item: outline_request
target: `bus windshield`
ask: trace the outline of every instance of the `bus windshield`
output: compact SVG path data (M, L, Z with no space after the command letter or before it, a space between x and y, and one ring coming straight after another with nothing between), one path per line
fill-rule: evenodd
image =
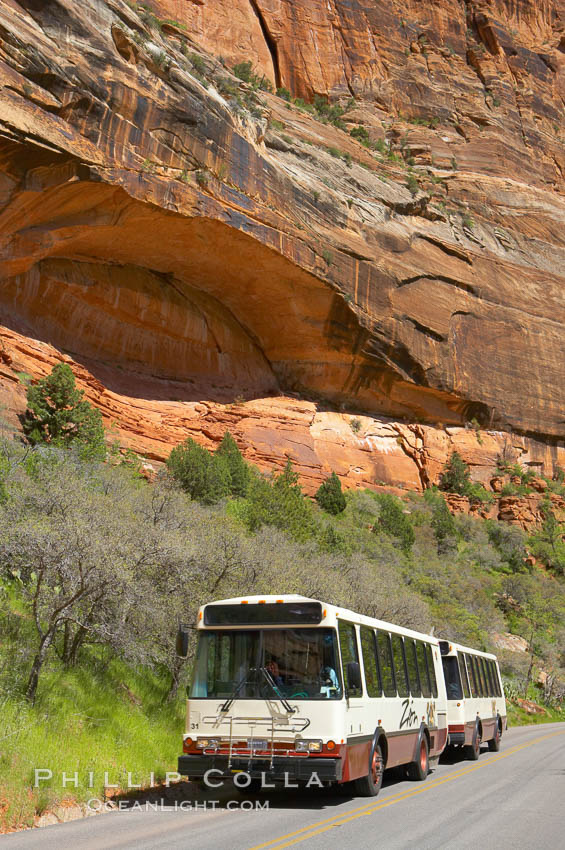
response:
M258 630L208 630L200 632L190 694L190 698L229 698L235 694L238 699L339 699L342 695L341 677L339 668L335 629L285 628Z

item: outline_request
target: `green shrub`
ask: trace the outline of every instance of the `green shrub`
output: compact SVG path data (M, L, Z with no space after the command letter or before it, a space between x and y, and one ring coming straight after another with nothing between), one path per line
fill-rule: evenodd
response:
M333 515L337 515L345 510L346 504L345 496L342 491L341 482L335 472L332 472L330 476L322 483L316 493L315 498L318 503L323 510Z
M259 474L251 475L247 501L241 517L251 532L257 532L262 526L272 526L288 532L294 539L303 541L313 537L316 530L312 512L311 502L305 497L298 483L298 476L293 468L290 460L288 460L283 471L279 475L273 474L268 478Z
M203 58L198 54L191 52L188 57L195 71L196 71L200 74L204 74L206 71L206 64Z
M185 442L172 450L167 461L167 468L173 477L192 498L204 504L214 504L230 493L231 477L227 462L224 458L213 455L203 447L198 445L192 438L188 438Z
M414 530L408 518L404 513L404 507L402 502L397 498L390 494L378 494L376 498L379 504L380 508L379 516L377 522L373 528L374 532L382 532L397 539L399 541L401 549L406 553L410 552L415 539Z
M455 521L444 499L441 495L437 494L432 506L432 513L431 526L433 530L439 553L443 553L456 546L457 532Z
M414 196L419 192L420 187L417 179L413 174L409 174L406 181L406 186L411 194Z
M565 524L560 524L557 520L550 501L545 501L542 506L542 511L544 518L541 528L532 534L528 540L528 544L533 555L541 560L549 568L553 570L559 575L565 576Z
M456 450L451 455L444 467L440 480L440 489L447 492L457 493L461 495L466 495L469 487L471 484L469 468Z
M370 143L369 134L366 128L362 126L355 126L350 131L350 136L358 141L366 147L370 147Z
M274 90L270 80L263 75L259 75L254 72L252 63L250 60L236 64L233 68L233 74L243 81L251 85L253 88L271 92Z
M325 98L315 95L313 107L316 112L321 119L330 123L342 130L345 129L345 124L341 119L346 110L338 105L331 105Z
M278 87L276 91L277 96L288 102L292 101L291 100L291 95L289 89L285 87Z

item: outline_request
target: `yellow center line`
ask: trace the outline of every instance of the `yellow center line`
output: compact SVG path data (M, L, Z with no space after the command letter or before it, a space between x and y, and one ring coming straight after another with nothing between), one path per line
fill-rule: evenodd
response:
M318 822L259 845L255 845L249 850L262 850L269 847L279 850L301 842L335 827L364 816L440 786L508 757L532 745L555 736L565 734L564 730L540 736L523 744L515 746L504 753L472 767L467 767L442 779L436 779L415 790L408 790L397 794L387 800L377 803L373 801L357 808Z

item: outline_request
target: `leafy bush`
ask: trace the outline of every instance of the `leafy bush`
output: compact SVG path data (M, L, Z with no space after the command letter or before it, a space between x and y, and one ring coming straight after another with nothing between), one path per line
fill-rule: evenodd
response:
M417 178L413 174L409 174L406 181L406 186L411 194L414 196L417 194L420 188Z
M264 526L271 526L286 531L296 540L302 541L315 537L315 526L311 503L304 495L298 483L298 476L293 468L290 460L288 460L283 471L279 475L274 474L267 478L259 474L253 475L250 481L247 502L240 515L249 530L255 532Z
M344 511L346 507L346 502L345 497L342 491L341 482L335 472L333 472L320 486L315 496L316 500L322 509L331 514L336 515Z
M432 515L431 524L437 544L438 550L440 554L456 547L457 535L457 528L453 517L449 510L444 498L438 493L432 505Z
M350 136L358 141L366 147L370 147L370 141L368 132L366 128L362 126L355 126L350 131Z
M336 104L332 105L324 98L316 95L314 99L314 108L316 112L321 119L330 123L342 130L345 129L345 125L341 118L345 112L344 108Z
M560 524L557 520L550 501L544 501L542 508L544 518L541 528L530 536L528 544L533 555L538 558L548 567L560 575L565 576L565 524Z
M271 92L274 90L270 80L263 75L259 75L254 72L252 63L250 60L236 64L233 68L233 74L243 81L251 85L253 88Z
M376 498L379 504L380 508L379 516L377 522L373 528L374 533L380 531L388 535L396 538L400 543L401 549L407 553L410 551L415 539L414 530L408 518L404 513L404 507L401 501L391 494L378 494Z
M191 52L188 57L195 71L199 74L203 75L206 71L206 64L203 58L199 54Z
M350 420L349 424L352 431L356 434L358 434L361 429L362 425L362 424L361 420L355 417L354 418Z
M509 525L492 520L488 520L485 524L485 528L487 532L489 541L494 545L500 554L503 560L508 566L511 572L524 572L526 569L524 562L527 554L525 543L525 535L521 528L513 525Z
M167 461L167 468L173 477L192 498L204 504L214 504L229 494L231 486L231 477L227 459L221 456L212 455L205 448L198 445L192 438L188 438L185 442L172 450Z

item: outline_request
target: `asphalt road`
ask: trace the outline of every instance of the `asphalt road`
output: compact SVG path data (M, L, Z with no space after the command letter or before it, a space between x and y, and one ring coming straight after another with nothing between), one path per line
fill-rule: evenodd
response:
M309 850L380 847L386 850L441 848L484 850L553 850L565 846L565 723L511 728L502 738L501 752L494 754L483 747L478 763L454 758L445 759L421 784L387 776L377 799L344 797L334 793L317 791L271 793L257 798L234 795L231 803L224 801L211 808L212 794L208 794L207 806L182 811L170 804L157 811L145 808L104 814L62 824L0 837L0 846L10 849L39 847L43 850L109 850L113 848L143 850L171 850L193 848L200 850L273 850L300 845ZM269 806L264 809L241 810L243 800L247 806Z

